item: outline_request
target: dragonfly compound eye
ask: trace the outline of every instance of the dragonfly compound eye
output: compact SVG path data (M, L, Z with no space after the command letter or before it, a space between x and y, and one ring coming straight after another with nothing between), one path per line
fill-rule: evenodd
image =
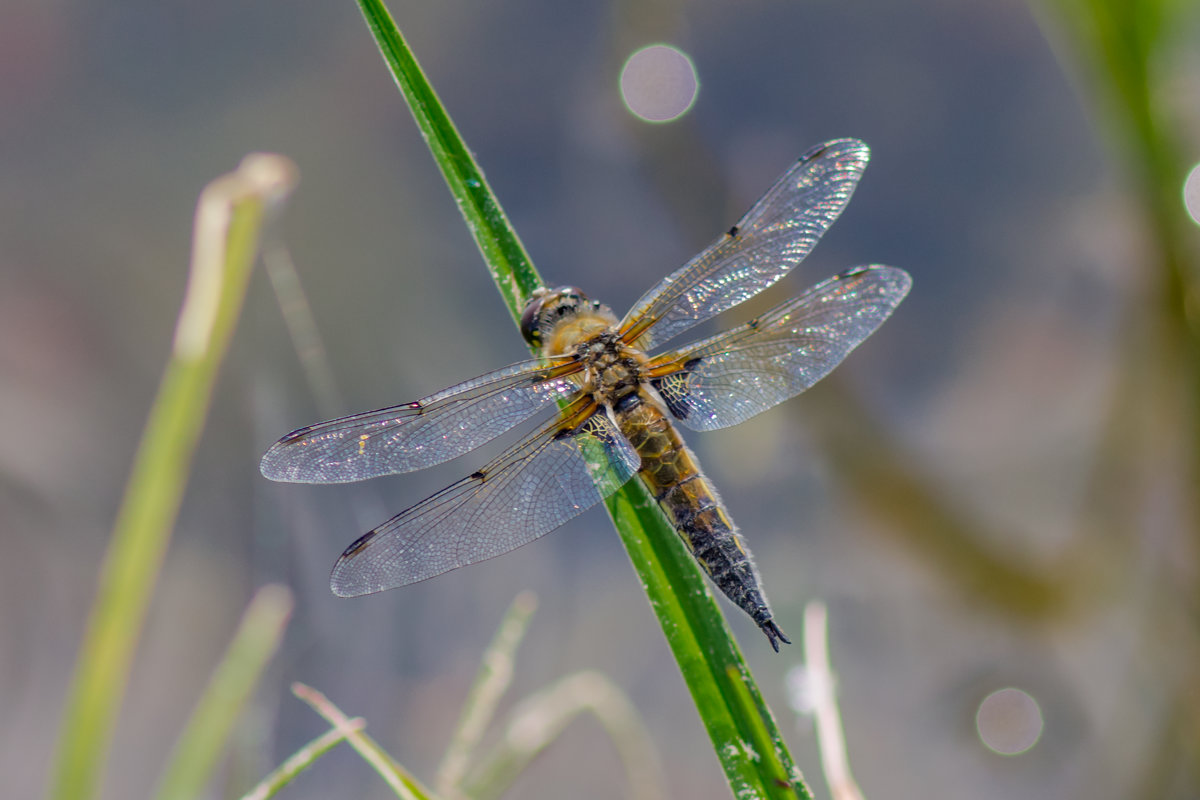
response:
M539 296L535 294L526 305L520 320L520 331L526 342L532 346L540 346L542 341L542 335L540 323L542 306L548 296L544 295Z
M574 287L560 287L553 290L541 290L533 295L523 311L520 323L521 332L527 343L534 346L539 346L543 343L546 333L565 317L578 313L580 307L590 303L580 290Z

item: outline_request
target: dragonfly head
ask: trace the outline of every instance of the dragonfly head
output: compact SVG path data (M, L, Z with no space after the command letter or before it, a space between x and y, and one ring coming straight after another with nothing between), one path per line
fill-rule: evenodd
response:
M541 349L548 355L566 352L577 342L598 334L614 326L617 321L611 310L598 301L590 300L579 288L567 286L553 289L541 288L533 293L523 312L520 325L522 334L528 343Z

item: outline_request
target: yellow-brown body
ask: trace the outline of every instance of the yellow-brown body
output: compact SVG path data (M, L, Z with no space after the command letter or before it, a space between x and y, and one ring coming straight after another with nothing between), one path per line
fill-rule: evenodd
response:
M773 620L748 551L717 494L669 418L663 402L643 372L648 359L644 352L623 342L614 331L618 320L606 306L587 300L577 289L562 289L534 298L521 325L529 340L541 344L544 356L574 353L588 365L577 379L581 389L609 414L640 456L639 475L686 546L719 589L756 621L778 651L778 641L789 641Z
M670 522L692 554L722 592L754 619L770 635L779 633L760 587L750 555L715 490L700 468L695 457L652 395L643 389L625 401L614 413L619 428L631 442L642 459L638 475L653 495Z

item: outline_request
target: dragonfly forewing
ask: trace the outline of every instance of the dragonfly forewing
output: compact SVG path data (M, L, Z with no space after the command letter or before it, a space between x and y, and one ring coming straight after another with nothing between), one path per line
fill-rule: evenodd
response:
M644 350L653 349L695 325L733 307L769 287L800 263L846 206L869 160L869 147L856 139L841 139L825 143L807 152L727 233L644 295L623 319L619 329L628 342L637 340Z
M261 459L261 473L271 480L307 483L341 483L418 470L453 459L501 435L555 401L569 398L579 387L568 376L576 370L570 359L525 361L457 385L415 402L327 421L292 432L273 445Z

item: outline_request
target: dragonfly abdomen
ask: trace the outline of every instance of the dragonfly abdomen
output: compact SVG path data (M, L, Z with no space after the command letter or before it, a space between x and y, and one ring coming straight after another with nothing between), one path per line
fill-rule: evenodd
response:
M768 637L773 647L778 651L778 641L789 641L776 624L765 598L749 552L711 484L701 470L696 459L667 417L654 401L640 392L620 402L614 412L618 425L641 457L640 476L693 556L722 592L749 615Z

